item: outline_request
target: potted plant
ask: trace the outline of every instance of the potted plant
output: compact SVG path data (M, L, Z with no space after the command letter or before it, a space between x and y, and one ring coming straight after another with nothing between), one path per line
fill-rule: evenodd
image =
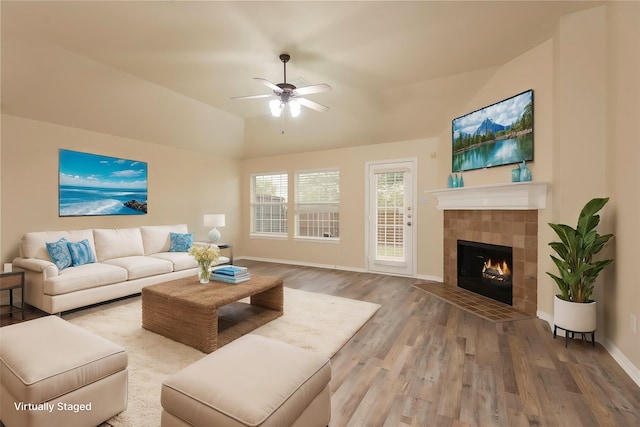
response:
M592 333L596 330L596 303L591 298L595 282L600 272L613 261L612 259L600 260L593 260L594 255L600 252L614 234L601 235L597 233L596 228L600 221L600 216L596 214L604 207L610 198L594 198L585 205L579 215L577 225L575 229L567 225L548 223L559 237L561 241L548 243L558 256L550 255L560 274L547 273L556 283L560 291L554 298L554 325L569 332ZM557 331L554 327L554 336Z

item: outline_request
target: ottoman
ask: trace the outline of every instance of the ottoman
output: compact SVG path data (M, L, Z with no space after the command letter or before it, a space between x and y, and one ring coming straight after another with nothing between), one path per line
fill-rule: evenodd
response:
M253 334L248 334L219 349L166 379L161 389L162 418L161 427L183 426L210 427L240 427L244 426L279 427L324 427L329 424L331 411L329 382L331 378L330 361L319 354Z
M6 427L70 426L94 427L125 409L127 405L128 356L124 348L55 316L41 318L0 328L0 408L1 420Z

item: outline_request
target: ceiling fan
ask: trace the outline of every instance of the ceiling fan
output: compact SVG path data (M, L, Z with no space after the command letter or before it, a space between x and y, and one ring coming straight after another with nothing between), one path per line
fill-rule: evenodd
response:
M253 78L273 90L271 94L234 97L230 99L248 99L269 98L276 97L268 103L273 117L279 117L286 106L289 106L289 111L292 117L297 117L300 113L301 105L320 112L327 112L330 108L323 105L305 98L301 96L316 93L330 91L331 87L327 84L319 84L298 88L292 84L286 82L286 65L290 59L290 55L284 53L279 56L284 68L284 82L276 84L262 78Z

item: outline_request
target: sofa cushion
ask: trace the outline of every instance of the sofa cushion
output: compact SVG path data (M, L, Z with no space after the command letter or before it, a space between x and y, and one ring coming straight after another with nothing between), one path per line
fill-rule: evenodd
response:
M186 224L177 224L175 225L151 226L141 226L140 229L143 241L144 251L144 255L149 255L162 252L168 252L170 249L170 232L179 233L188 233L188 228Z
M131 280L161 274L169 273L173 271L173 266L172 262L152 257L140 256L131 256L129 257L125 257L106 260L104 263L110 265L117 266L126 269L128 273L128 279Z
M58 295L91 288L122 282L127 280L128 274L126 269L112 265L97 263L92 263L74 267L70 267L59 272L59 275L48 278L43 283L44 293L48 295Z
M179 271L197 267L198 265L197 261L192 256L185 252L163 252L150 255L150 257L170 261L173 265L173 271Z
M34 258L49 261L51 260L46 247L46 242L55 242L64 237L69 241L76 242L87 239L95 254L95 248L93 235L93 231L89 229L83 230L59 231L28 232L22 238L19 250L21 256L27 258Z
M72 257L68 247L68 241L66 237L62 237L62 238L55 242L46 242L46 248L48 253L52 261L60 271L72 265Z
M88 240L86 239L80 242L67 242L68 250L72 260L72 265L75 266L92 263L95 262L95 256L89 244Z
M144 250L140 228L122 228L120 229L94 229L95 252L98 262L102 262L109 259L133 256L140 256L144 255Z
M171 232L170 235L171 244L169 252L188 252L189 248L193 245L193 233L175 233Z

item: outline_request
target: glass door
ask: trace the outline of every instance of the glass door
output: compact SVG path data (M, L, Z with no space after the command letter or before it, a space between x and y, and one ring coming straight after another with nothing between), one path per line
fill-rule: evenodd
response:
M414 206L415 197L414 182L416 162L413 160L389 163L369 163L368 186L368 246L367 250L368 268L371 271L394 274L415 275L414 267L415 263L415 217Z

